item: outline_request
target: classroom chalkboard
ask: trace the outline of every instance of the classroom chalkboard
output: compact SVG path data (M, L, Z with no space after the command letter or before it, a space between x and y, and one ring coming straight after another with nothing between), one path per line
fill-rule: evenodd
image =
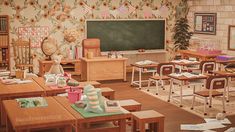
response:
M165 20L87 20L86 23L86 34L87 38L99 38L101 42L101 51L121 51L134 50L143 49L147 50L152 49L150 50L157 49L164 49L165 47Z

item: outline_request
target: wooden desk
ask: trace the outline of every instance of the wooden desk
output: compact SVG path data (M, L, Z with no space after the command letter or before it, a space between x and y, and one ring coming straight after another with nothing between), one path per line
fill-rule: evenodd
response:
M80 60L63 60L62 59L61 64L65 72L68 72L72 74L73 75L80 75L81 71L80 73ZM51 66L53 63L53 61L41 60L39 60L39 75L42 76L47 72L49 71Z
M232 78L234 78L235 77L235 73L224 71L214 71L214 74L225 76L226 76L228 81L227 88L226 92L227 90L226 94L227 93L226 97L226 101L229 102L229 92L235 92L234 90L230 90L230 85L229 85L232 80Z
M16 100L7 100L3 101L3 105L5 110L7 114L7 132L11 132L14 130L17 132L21 132L25 131L29 132L31 130L46 128L60 128L65 132L72 132L72 128L75 124L75 118L61 105L52 97L45 97L48 104L48 106L46 107L25 108L20 108L19 105Z
M135 85L139 86L139 89L143 88L142 87L142 82L145 82L149 80L142 80L142 73L152 73L152 77L156 72L157 71L156 69L158 65L157 63L154 63L152 64L141 65L137 64L131 64L132 68L132 72L131 85ZM136 69L139 73L138 76L138 80L135 81L134 79L135 77L134 73L135 75L135 71ZM150 68L152 68L151 70L147 70Z
M193 77L180 76L176 76L168 75L171 79L170 85L170 89L168 98L168 102L170 102L171 95L172 93L172 89L174 80L177 80L177 82L180 82L180 96L179 94L180 98L180 107L182 107L182 103L183 91L183 86L187 84L185 83L188 82L196 80L206 80L207 78L207 76L206 75Z
M105 131L114 131L125 132L126 130L126 119L131 118L131 113L122 108L123 114L114 115L106 116L93 117L89 118L85 118L72 108L70 103L69 102L67 98L58 96L53 97L61 104L65 107L64 108L68 111L76 118L77 122L76 132L84 132L95 131L99 130L101 132L102 130ZM95 123L109 122L112 121L119 121L118 126L113 127L109 128L101 128L97 129L87 128L85 126L86 124Z
M186 60L189 62L184 62L184 60L172 60L174 61L170 61L176 65L174 66L179 66L179 72L183 72L181 71L187 68L187 67L192 66L198 65L201 63L198 61L192 61ZM198 68L199 70L199 65Z
M45 79L42 77L33 77L33 80L44 89L46 97L47 96L56 96L57 94L61 94L66 92L66 89L64 88L57 88L53 89L49 86L46 86L45 83ZM78 82L80 87L83 88L85 85L90 84L94 86L95 87L100 87L101 84L98 82L94 81L91 81L87 82Z
M45 94L44 91L36 82L32 81L31 83L21 84L15 84L7 85L0 82L0 106L1 120L0 124L3 125L5 123L4 118L5 118L5 114L2 105L2 100L11 99L13 99L21 97L26 97L39 96L43 96Z
M203 61L208 60L213 60L219 55L221 54L205 54L194 51L188 50L180 50L178 51L182 56L182 58L193 57L197 58Z
M92 81L97 80L95 81L102 80L106 80L123 79L125 82L126 80L126 64L127 58L115 58L99 57L95 57L91 59L83 58L81 58L81 69L82 67L81 74L81 79L83 80Z

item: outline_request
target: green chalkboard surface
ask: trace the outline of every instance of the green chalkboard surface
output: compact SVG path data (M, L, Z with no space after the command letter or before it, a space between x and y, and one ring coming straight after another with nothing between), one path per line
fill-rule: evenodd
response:
M92 20L88 20L87 23L87 38L99 38L101 41L101 51L123 51L130 50L147 49L145 50L152 49L164 49L165 47L165 20L102 20Z

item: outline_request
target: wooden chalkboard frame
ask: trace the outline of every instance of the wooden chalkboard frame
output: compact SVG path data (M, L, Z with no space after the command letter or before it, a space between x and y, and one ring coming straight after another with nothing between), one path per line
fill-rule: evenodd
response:
M158 21L162 20L161 21L163 20L164 22L165 27L164 28L165 31L164 34L165 32L164 37L165 35L164 40L164 49L158 49L146 50L147 53L165 52L166 50L166 19L90 19L86 19L85 22L85 36L84 36L87 40L87 22L92 21ZM136 53L136 51L138 52L138 50L133 50L129 51L131 50L127 51L119 51L121 52Z

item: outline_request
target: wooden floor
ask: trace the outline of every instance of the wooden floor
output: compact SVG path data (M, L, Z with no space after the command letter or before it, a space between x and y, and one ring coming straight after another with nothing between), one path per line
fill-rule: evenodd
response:
M139 102L142 103L142 110L147 110L152 109L157 111L164 115L165 115L165 132L176 132L180 131L180 124L185 124L183 123L190 124L203 123L203 119L195 115L183 110L178 107L168 103L160 100L149 95L139 91L140 90L134 89L137 87L131 87L130 84L130 74L128 74L127 77L127 82L119 81L105 81L101 82L102 86L106 86L111 88L115 90L116 91L115 95L116 99L134 99ZM226 125L229 126L223 129L218 129L215 131L222 132L232 126L235 127L235 114L234 116L230 116L228 117L233 124L231 125ZM51 130L47 131L41 131L44 132L57 132L56 130L54 131ZM0 129L0 132L4 132L4 128ZM75 79L79 80L79 77Z
M180 131L180 124L184 124L185 123L190 124L203 123L204 120L198 116L181 109L178 107L163 101L144 93L136 89L138 87L131 87L130 84L130 74L128 74L127 82L117 81L102 82L102 86L107 86L115 90L116 91L115 95L116 99L133 99L141 103L142 103L142 110L147 110L152 109L164 115L165 115L165 132L175 132ZM221 131L222 132L232 126L235 127L235 115L228 117L233 124L223 129L217 129L216 131L220 132Z

